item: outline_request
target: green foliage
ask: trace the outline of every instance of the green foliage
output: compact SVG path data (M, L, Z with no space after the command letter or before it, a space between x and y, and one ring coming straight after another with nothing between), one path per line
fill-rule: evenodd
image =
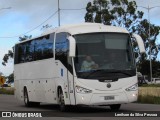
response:
M7 54L4 55L2 65L6 66L6 63L8 63L9 58L13 58L13 51L11 50L9 50Z
M2 65L6 66L6 64L7 64L9 59L11 58L12 60L14 52L14 47L13 50L9 50L8 53L5 54L3 58ZM27 36L27 35L22 36L24 37L19 37L19 41L22 41L27 40L32 38L32 35Z
M52 27L52 25L46 24L47 25L43 25L41 29L42 30L44 31Z
M136 2L134 1L128 2L128 0L94 0L92 4L91 2L88 3L86 8L87 12L85 16L85 21L88 22L93 22L102 23L106 25L113 25L118 26L125 27L125 28L130 30L134 23L139 22L140 20L143 16L143 12L141 11L136 11L137 9Z
M149 23L146 19L142 20L143 16L144 13L142 11L138 11L137 9L137 5L135 1L121 0L94 0L93 3L89 2L86 7L86 10L87 12L85 16L85 21L87 22L91 22L102 23L106 25L110 25L117 26L125 28L131 33L136 33L142 36L142 37L144 41L146 50L146 54L140 55L139 52L136 41L133 41L134 50L136 54L137 61L140 61L146 59L149 54L149 47L151 46L152 59L155 60L157 57L158 52L160 49L160 48L157 48L155 42L159 33L160 27L152 24L150 24L151 28L151 35L149 39ZM151 42L148 41L152 40L151 41Z
M8 76L7 75L8 81L8 83L10 83L14 82L14 74L13 73L11 74Z
M19 37L19 41L22 41L27 40L32 38L32 35L27 36L27 35L22 36L24 37Z
M156 60L158 52L159 52L160 48L157 46L156 48L156 44L155 42L159 33L160 27L158 26L156 26L152 24L150 24L150 38L149 35L149 24L147 20L145 18L144 20L140 22L141 23L137 25L137 29L138 33L142 38L144 40L146 51L146 53L148 54L142 57L145 57L141 59L147 59L147 56L150 55L149 49L150 49L151 46L151 54L152 60Z
M160 87L160 84L144 84L140 87Z
M136 102L141 103L154 104L160 104L160 97L153 96L147 95L144 96L140 95L138 97L138 101Z
M0 88L0 94L3 94L14 95L14 89L12 89Z
M145 60L141 61L138 65L138 71L142 73L144 75L148 75L149 77L150 73L150 61L148 60ZM160 77L160 62L158 61L152 60L152 69L153 77Z

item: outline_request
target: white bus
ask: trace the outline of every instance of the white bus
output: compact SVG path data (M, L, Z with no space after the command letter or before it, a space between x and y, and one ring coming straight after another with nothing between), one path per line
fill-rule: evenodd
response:
M60 111L65 111L68 106L81 105L101 105L110 106L111 110L118 110L122 104L133 102L137 100L138 92L136 69L135 60L132 46L131 41L133 37L136 39L141 53L145 52L144 45L142 40L140 36L136 35L130 36L129 32L122 28L94 23L82 23L84 24L69 25L60 27L49 31L38 37L29 40L23 41L15 45L14 63L15 95L16 99L24 100L25 105L28 106L38 105L43 102L47 103L60 104Z

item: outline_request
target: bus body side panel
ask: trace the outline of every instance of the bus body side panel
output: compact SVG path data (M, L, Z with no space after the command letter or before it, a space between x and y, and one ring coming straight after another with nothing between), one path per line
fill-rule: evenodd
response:
M19 86L19 80L16 80L14 77L14 88L15 86L14 94L15 98L21 100L22 99L20 93L21 95L21 92ZM15 75L15 72L14 73Z
M31 62L15 65L15 74L16 80L20 81L15 84L19 84L19 90L17 90L21 92L16 92L16 95L14 96L20 96L21 99L23 99L23 90L25 85L26 87L28 92L29 98L30 101L41 102L57 103L56 99L55 101L56 96L55 81L55 65L54 60L52 57L51 59L41 60L33 62ZM18 88L17 86L16 89Z

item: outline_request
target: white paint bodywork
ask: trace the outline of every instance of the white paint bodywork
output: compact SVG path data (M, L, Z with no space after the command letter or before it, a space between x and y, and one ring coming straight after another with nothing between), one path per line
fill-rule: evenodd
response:
M25 85L26 87L28 92L29 98L30 101L41 102L45 102L49 103L58 104L57 91L58 85L62 88L65 98L65 104L72 105L77 105L81 104L86 105L100 105L119 104L132 102L137 100L138 90L130 92L127 92L125 89L137 83L137 76L132 77L128 78L120 79L116 82L111 83L113 87L110 89L107 88L105 82L100 82L97 80L88 80L78 79L75 74L75 72L73 69L73 75L69 72L61 62L57 60L55 60L55 56L54 58L25 63L20 64L16 64L14 67L15 87L15 97L18 99L23 100L23 92ZM128 31L122 28L110 26L106 26L101 24L85 23L84 24L72 25L61 27L54 30L50 30L49 32L46 32L41 36L46 35L54 32L57 33L62 32L66 32L72 35L86 33L109 32L124 33L128 33ZM85 94L77 93L76 94L75 87L77 85L92 90L92 93ZM114 100L110 101L106 101L104 100L104 96L109 96L107 95L112 95L116 96ZM63 76L61 75L61 71L63 68ZM74 65L73 68L74 70ZM134 94L135 96L132 95Z

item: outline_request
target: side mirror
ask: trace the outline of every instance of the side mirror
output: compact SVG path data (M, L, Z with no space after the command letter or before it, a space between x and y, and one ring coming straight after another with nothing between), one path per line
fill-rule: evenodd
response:
M71 36L68 37L69 43L69 57L75 57L76 51L76 43L75 39Z
M141 37L137 34L133 34L132 37L135 38L138 44L139 49L140 51L140 53L145 53L145 50L144 43Z

